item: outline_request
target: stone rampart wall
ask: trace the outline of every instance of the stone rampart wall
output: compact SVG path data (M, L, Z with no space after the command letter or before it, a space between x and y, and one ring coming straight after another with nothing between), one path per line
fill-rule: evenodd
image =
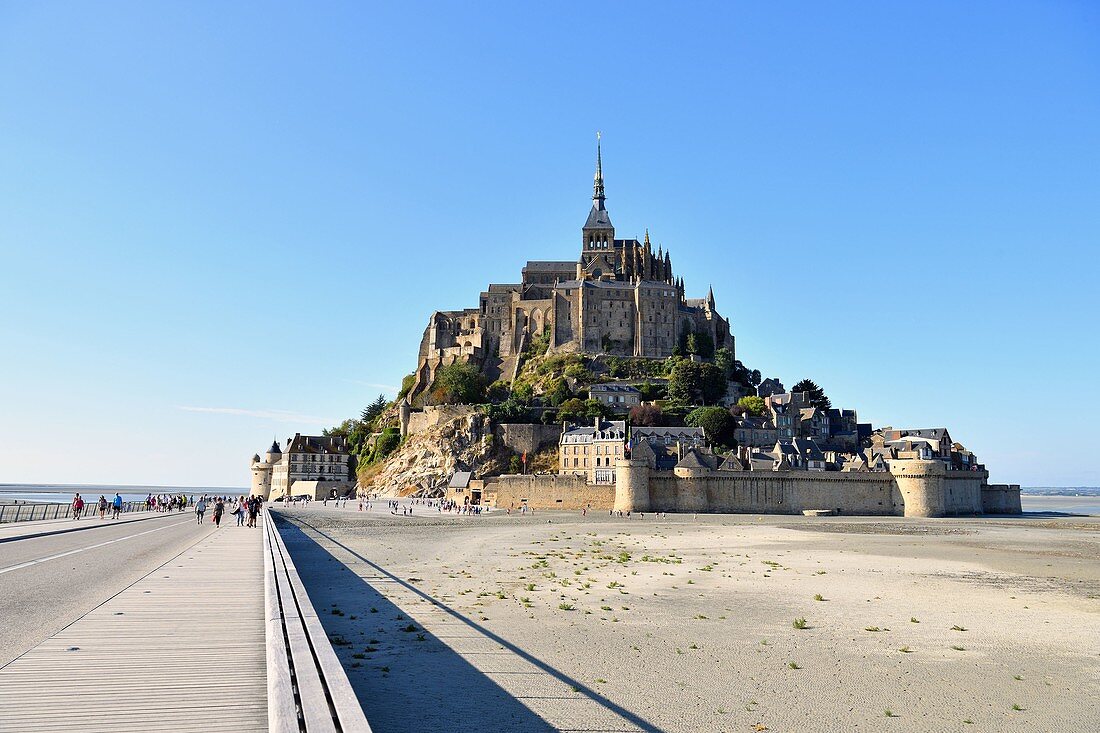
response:
M507 475L485 479L483 497L498 508L519 508L523 502L534 509L551 509L578 510L588 506L594 509L610 509L614 501L615 487L608 485L589 485L584 476L551 474L534 475Z
M981 493L982 507L985 514L1022 514L1022 508L1019 485L996 484L982 487Z
M519 454L527 452L529 457L545 446L558 444L562 431L562 425L520 424L499 424L494 429L494 433L502 445Z
M564 475L503 476L486 480L484 498L499 508L518 507L525 501L531 508L576 510L587 506L593 510L736 513L799 514L806 510L830 510L843 515L930 517L992 513L1019 513L1019 486L984 486L986 472L948 472L940 463L908 461L893 473L846 473L795 471L773 472L748 472L695 471L678 475L650 470L641 460L621 459L617 465L618 486L589 485L584 476Z
M408 435L415 435L426 431L442 423L458 418L468 416L477 412L475 407L468 405L441 405L437 406L426 406L422 411L412 412L409 416Z
M893 477L887 473L852 474L795 471L789 472L715 472L688 478L675 476L660 472L651 472L649 479L650 511L685 512L799 514L804 510L823 509L849 515L893 515L902 513L901 499L894 485Z

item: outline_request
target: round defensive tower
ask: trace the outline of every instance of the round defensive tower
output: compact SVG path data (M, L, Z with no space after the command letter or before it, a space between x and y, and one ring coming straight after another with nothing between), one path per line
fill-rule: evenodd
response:
M698 468L693 468L678 466L673 469L674 475L680 480L676 482L676 511L683 513L694 513L707 510L707 501L704 477L710 474L709 470Z
M947 515L947 506L945 484L946 467L939 461L901 460L891 460L888 465L904 501L904 517L942 517Z
M399 431L401 437L407 437L411 411L411 407L408 395L401 399L399 406Z
M646 512L650 510L649 473L650 469L647 461L643 459L619 458L616 463L615 511Z
M250 492L251 495L261 496L266 500L269 496L271 483L272 467L269 463L260 461L258 455L253 458L251 465L251 472L252 476Z

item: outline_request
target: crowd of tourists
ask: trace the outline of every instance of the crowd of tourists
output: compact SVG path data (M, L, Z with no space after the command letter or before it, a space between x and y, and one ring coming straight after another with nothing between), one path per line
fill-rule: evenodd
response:
M99 499L95 501L93 505L89 506L80 494L76 493L71 503L71 514L73 520L78 520L88 512L97 511L101 520L107 519L108 512L112 520L119 519L123 509L124 503L120 494L116 493L113 499L107 499L105 495L100 495Z
M175 494L155 494L149 493L144 502L131 502L148 511L164 513L177 512L193 507L196 515L196 522L201 525L209 508L212 522L219 527L228 504L232 504L230 514L236 517L236 526L255 527L257 517L264 501L262 497L240 495L234 499L224 495L201 495L196 499L195 495ZM107 519L108 514L112 520L119 519L126 503L118 492L111 500L103 495L90 504L77 492L71 502L72 519L77 520L89 513L98 513L101 520Z
M251 528L257 527L256 521L263 504L263 498L259 496L247 496L241 495L232 500L230 515L236 517L236 525ZM211 520L216 527L220 527L222 519L230 502L230 498L226 496L216 496L202 495L194 504L197 524L202 524L207 511L211 512Z

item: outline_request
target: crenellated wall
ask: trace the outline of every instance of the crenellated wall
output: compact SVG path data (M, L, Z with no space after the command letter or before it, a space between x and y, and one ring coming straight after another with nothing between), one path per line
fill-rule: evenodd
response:
M983 512L987 514L1022 514L1022 509L1019 485L996 484L983 486L981 490L981 496Z
M1020 512L1019 486L985 486L986 472L950 472L938 461L891 461L891 472L854 473L795 471L768 472L695 470L653 471L643 460L621 459L616 463L616 486L589 485L583 476L563 475L504 476L486 480L486 497L495 494L496 507L518 507L524 501L533 508L579 509L586 506L593 509L633 512L800 514L808 510L826 510L841 515L928 517Z

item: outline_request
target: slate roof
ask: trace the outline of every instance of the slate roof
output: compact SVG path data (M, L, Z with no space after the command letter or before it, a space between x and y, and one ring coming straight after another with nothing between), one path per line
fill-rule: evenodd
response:
M612 229L614 228L610 220L609 214L606 208L600 208L595 205L593 205L583 229Z
M698 469L713 469L715 462L712 455L709 455L697 448L688 448L676 465L677 468Z
M698 427L677 426L671 427L652 426L639 427L632 427L632 436L636 438L664 440L666 438L703 442L706 438L703 429Z
M456 471L452 476L448 485L448 488L458 488L463 489L468 488L472 476L472 472L462 471Z
M600 384L594 384L589 387L590 394L594 391L635 394L640 394L640 391L634 386L626 384L611 384L604 383Z
M612 421L598 420L598 426L579 426L570 428L563 433L561 439L561 444L578 444L591 443L597 440L625 440L626 434L625 421Z
M323 454L335 454L346 453L344 439L336 436L303 436L298 434L288 441L287 452L292 453Z
M545 272L566 271L575 272L576 264L572 261L528 261L523 269L530 272Z
M901 429L887 430L887 432L896 432L902 437L911 436L927 438L938 442L944 437L948 435L948 429L942 428L910 429Z
M824 461L824 456L815 441L809 439L795 438L793 444L796 451L806 460Z

